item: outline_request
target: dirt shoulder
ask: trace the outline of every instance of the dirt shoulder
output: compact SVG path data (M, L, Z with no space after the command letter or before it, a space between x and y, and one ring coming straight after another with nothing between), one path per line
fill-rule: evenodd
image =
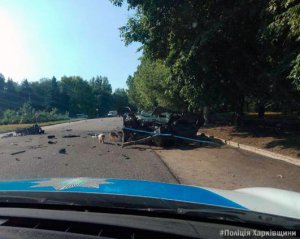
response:
M300 176L300 167L281 161L265 157L245 151L227 146L223 146L219 148L207 147L202 147L194 149L172 149L166 150L159 149L155 151L161 158L173 173L179 179L180 183L184 184L223 189L235 189L249 187L272 187L300 192L300 181L298 180Z
M300 160L300 136L295 134L277 134L266 132L259 130L253 131L245 129L237 129L233 126L219 126L221 127L201 128L199 132L202 133L219 138L232 141L243 144L268 150L272 152L281 154L292 157L299 158Z

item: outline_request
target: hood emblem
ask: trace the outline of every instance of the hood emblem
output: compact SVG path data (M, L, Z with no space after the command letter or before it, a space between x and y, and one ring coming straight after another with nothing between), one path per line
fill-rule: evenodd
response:
M34 183L38 184L30 187L32 188L43 187L52 187L56 189L57 190L63 190L72 188L76 187L95 188L100 188L101 185L106 184L112 184L111 182L107 182L107 180L105 179L100 179L86 178L83 177L79 178L55 178L42 181L38 181L34 182Z

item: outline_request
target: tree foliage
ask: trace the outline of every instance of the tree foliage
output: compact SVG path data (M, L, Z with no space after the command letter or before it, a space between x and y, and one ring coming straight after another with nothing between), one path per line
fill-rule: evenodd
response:
M153 61L162 62L170 70L169 85L174 85L170 89L174 95L179 95L188 105L189 110L199 110L206 106L217 109L230 109L242 113L245 103L253 102L261 107L275 103L283 108L288 106L294 100L299 99L299 91L294 91L299 85L299 68L300 58L299 54L300 4L298 0L269 0L265 1L257 0L246 1L234 0L202 0L169 0L165 1L147 0L127 0L129 7L136 10L135 16L130 18L125 26L120 28L122 37L127 45L135 41L142 43L144 57ZM144 102L153 102L153 97L149 101L150 94L144 94L145 90L136 83L135 94L141 104L148 105ZM117 6L122 5L123 0L111 0ZM148 78L145 84L151 85L152 78ZM142 60L140 68L146 64ZM154 85L161 84L153 80ZM138 68L137 75L142 71ZM279 95L274 91L280 90ZM155 100L159 99L157 93Z
M44 78L36 82L32 82L25 80L18 84L11 79L7 79L0 73L0 121L3 123L14 123L34 121L34 117L35 113L39 113L40 119L44 121L50 121L54 119L54 115L58 119L66 115L75 116L78 114L85 114L90 117L103 116L110 110L116 110L120 108L128 106L128 98L125 89L117 89L113 94L112 88L107 78L102 76L93 77L91 80L85 80L78 76L64 76L58 81L54 76L52 79Z

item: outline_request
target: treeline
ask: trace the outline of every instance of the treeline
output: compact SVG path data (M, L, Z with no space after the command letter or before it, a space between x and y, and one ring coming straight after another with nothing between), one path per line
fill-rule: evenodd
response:
M44 116L44 120L51 120L55 116L62 118L68 116L73 117L79 114L83 114L91 117L104 116L110 110L118 110L128 106L128 98L125 89L116 89L113 93L111 85L106 77L99 76L94 77L90 80L85 80L78 76L62 77L59 81L54 77L51 79L44 78L36 82L30 82L26 80L19 84L10 79L6 80L4 76L0 74L0 119L5 120L1 123L9 123L8 118L17 120L19 115L27 115L28 121L36 113L40 118Z
M140 65L134 75L129 77L127 81L129 98L131 103L135 103L139 108L150 108L156 106L161 106L184 111L232 111L242 115L244 111L257 111L262 118L266 110L279 111L290 114L300 110L300 0L171 0L166 1L146 0L137 1L127 0L130 9L136 9L136 15L128 20L127 25L121 28L121 34L126 44L137 42L142 43L143 56ZM121 6L124 0L110 0L117 6Z

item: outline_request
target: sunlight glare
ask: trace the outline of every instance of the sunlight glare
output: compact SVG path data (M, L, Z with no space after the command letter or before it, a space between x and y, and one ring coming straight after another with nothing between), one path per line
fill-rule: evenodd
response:
M22 32L21 26L16 23L13 18L13 14L6 13L3 9L0 9L0 27L1 31L0 44L0 71L6 78L11 77L15 80L19 81L20 80L31 72L30 61L29 57L26 56L26 51L24 47L24 36Z

